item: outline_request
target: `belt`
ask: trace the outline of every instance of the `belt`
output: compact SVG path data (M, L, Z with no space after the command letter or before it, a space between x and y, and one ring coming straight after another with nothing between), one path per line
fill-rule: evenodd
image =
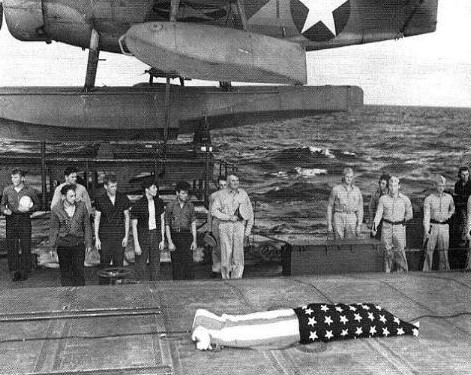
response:
M393 225L405 225L405 220L399 221L393 221L383 218L382 220L386 223Z
M335 209L334 212L337 213L339 213L354 214L358 211L356 210L339 209Z
M440 224L445 225L443 224L448 224L448 220L444 221L440 221L432 219L430 221L431 224Z
M171 232L174 233L190 233L191 231L190 229L182 228L171 228Z

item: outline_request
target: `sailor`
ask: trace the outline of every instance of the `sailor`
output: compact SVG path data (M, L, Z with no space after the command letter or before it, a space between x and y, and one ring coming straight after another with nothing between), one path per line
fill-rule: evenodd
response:
M372 234L375 236L381 220L383 221L381 240L384 243L386 252L385 259L385 271L389 274L392 270L395 264L398 272L408 272L408 265L405 253L406 239L406 229L405 225L407 221L411 220L413 216L412 206L408 197L399 192L400 184L399 178L392 176L389 181L389 194L383 196L379 199L378 206L374 220Z
M176 199L168 203L165 212L165 224L169 250L171 253L173 280L190 279L194 279L193 260L193 252L197 247L196 219L194 205L189 200L189 193L190 185L185 181L179 181L176 185Z
M329 233L334 232L334 239L352 238L360 235L363 218L363 199L359 188L353 184L354 173L351 168L345 168L343 172L342 184L334 186L331 192L328 203L327 212L327 227Z
M82 201L85 203L88 213L91 214L92 212L92 207L90 197L86 189L83 185L77 183L77 174L78 170L76 167L70 166L65 169L64 173L65 181L61 184L56 187L51 203L51 209L57 204L61 202L62 195L61 192L62 187L68 184L72 184L76 185L76 201L78 202Z
M455 183L454 190L454 201L456 208L456 228L455 232L457 237L459 237L459 242L457 243L461 246L464 246L466 242L467 236L467 230L466 232L467 224L467 201L471 194L471 187L470 172L468 166L463 166L459 168L458 174L459 180Z
M25 184L25 173L18 169L14 169L11 173L11 180L13 185L7 186L3 191L1 202L1 209L6 218L6 228L7 256L10 273L13 281L26 280L28 277L32 267L31 258L31 242L32 228L30 214L39 209L39 201L35 190L31 187Z
M221 273L221 251L219 235L219 224L220 222L218 218L212 216L211 212L212 206L216 197L219 192L227 187L227 181L221 176L218 180L218 190L212 193L209 198L208 206L207 225L209 230L215 238L216 242L215 246L212 249L212 270L211 277L216 278L218 273Z
M221 246L221 274L223 279L238 278L242 277L244 269L244 243L250 234L254 223L254 217L252 205L248 196L244 190L239 188L239 178L233 174L227 177L227 188L219 192L216 197L211 209L211 214L215 217L220 220L219 229L219 234Z
M433 253L436 246L439 253L439 270L450 270L448 257L449 241L449 226L448 222L455 212L455 208L452 196L444 192L446 180L443 176L438 176L435 180L435 191L426 197L424 203L424 216L423 220L424 232L424 243L426 243L426 251L423 271L432 271Z
M389 190L388 189L388 183L390 178L390 174L382 174L379 179L378 184L378 188L372 196L369 203L369 223L372 227L375 215L380 197L384 195L388 194ZM380 240L381 233L382 223L380 223L377 229L377 235L374 237Z

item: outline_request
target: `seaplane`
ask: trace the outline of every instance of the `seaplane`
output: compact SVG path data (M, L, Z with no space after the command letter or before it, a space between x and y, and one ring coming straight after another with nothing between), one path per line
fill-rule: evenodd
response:
M0 137L41 140L62 139L95 140L105 139L144 140L173 139L181 134L242 125L275 119L305 116L309 114L330 111L347 110L363 104L363 90L355 86L307 86L306 52L355 45L430 33L437 28L437 0L75 0L3 0L1 9L10 33L20 41L59 42L89 50L84 87L0 87ZM100 51L129 55L149 65L150 82L130 87L95 87ZM195 86L184 83L190 79L220 82L213 86ZM154 83L154 78L165 78L164 83ZM171 84L176 77L181 84Z

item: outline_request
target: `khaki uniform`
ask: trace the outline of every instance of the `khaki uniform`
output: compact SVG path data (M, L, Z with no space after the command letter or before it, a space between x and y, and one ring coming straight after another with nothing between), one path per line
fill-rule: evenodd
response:
M350 189L344 184L334 186L329 197L327 219L332 223L335 239L352 238L356 237L356 226L363 223L363 200L362 195L358 187L352 185Z
M386 249L385 264L385 269L387 273L391 272L395 263L398 271L399 272L408 271L408 265L405 253L406 239L406 234L405 221L412 219L413 215L411 202L407 196L399 193L397 197L392 197L390 194L382 196L379 200L374 222L375 229L383 219L381 240L384 244Z
M242 278L244 267L244 238L250 235L254 220L253 208L247 193L242 189L238 189L234 191L229 189L225 189L218 192L216 196L211 208L211 215L220 220L219 227L219 237L221 249L221 274L223 279L236 278ZM237 215L238 211L239 220L235 222L230 221L231 216Z
M212 206L217 195L219 192L218 190L210 195L208 205L208 216L207 218L208 228L211 232L216 240L216 246L212 250L212 272L219 273L221 272L221 248L219 234L219 228L220 220L217 218L212 216L211 212Z
M433 253L436 246L439 253L439 270L448 270L450 269L448 257L449 241L449 227L447 220L451 218L455 211L453 199L449 194L444 193L440 196L435 193L427 196L424 202L424 217L423 222L425 233L429 234L424 264L423 271L431 271L432 269Z

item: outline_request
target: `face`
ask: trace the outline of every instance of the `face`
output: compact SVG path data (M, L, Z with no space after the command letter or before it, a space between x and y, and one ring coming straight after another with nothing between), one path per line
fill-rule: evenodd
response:
M157 195L158 191L158 189L156 185L154 185L156 184L152 185L148 188L145 190L153 197L155 197Z
M12 184L13 182L14 187L17 187L21 185L24 181L24 177L19 174L15 174L11 176Z
M77 173L74 172L65 177L65 179L67 184L76 184L77 178Z
M69 203L70 204L74 204L76 200L76 194L74 190L68 190L65 196L65 201Z
M181 191L176 192L177 198L179 200L182 202L184 202L188 201L189 197L189 192L184 190L179 190Z
M442 194L444 192L445 188L445 184L442 182L440 182L435 184L436 190L439 194Z
M227 185L230 189L234 190L238 188L239 186L239 179L237 176L231 175L233 176L229 176L227 181Z
M218 189L221 190L226 188L227 186L227 181L223 180L220 180L218 183Z
M105 189L110 196L115 196L117 191L117 186L118 186L117 182L107 182L109 183L104 186L105 188Z
M385 191L387 190L388 186L388 182L385 180L380 180L379 182L379 186L380 190L384 192Z
M470 172L468 170L464 170L459 173L459 176L462 181L467 182L469 179Z
M344 175L344 181L346 185L351 185L353 182L354 174L352 173L348 173Z
M390 193L394 194L398 193L400 185L401 184L397 181L394 181L390 180L388 185Z

